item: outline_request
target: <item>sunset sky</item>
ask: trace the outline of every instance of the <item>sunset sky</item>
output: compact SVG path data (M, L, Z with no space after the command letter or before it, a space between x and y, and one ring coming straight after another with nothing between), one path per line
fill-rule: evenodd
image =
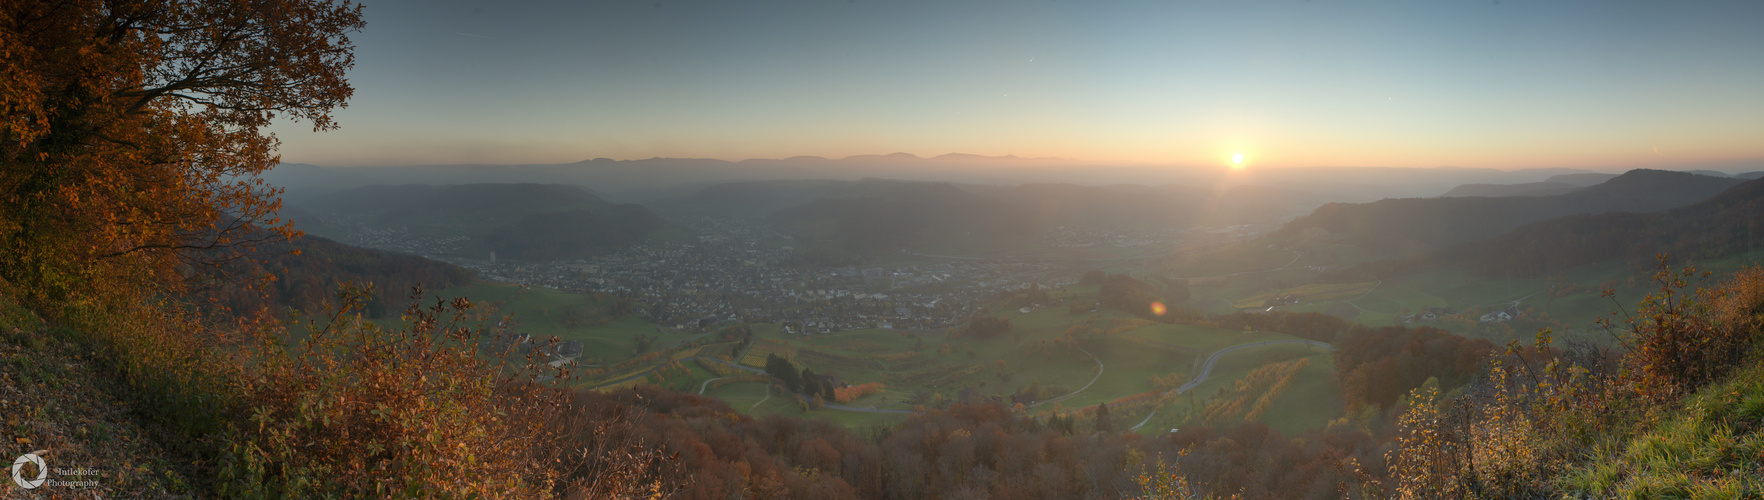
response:
M703 157L729 160L906 152L928 157L952 152L1159 165L1222 165L1239 152L1252 167L1313 165L1620 168L1629 166L1764 165L1764 2L1282 1L699 0L453 1L369 1L351 80L357 90L338 131L312 135L306 126L278 126L285 161L331 165L455 163L561 163L593 158Z

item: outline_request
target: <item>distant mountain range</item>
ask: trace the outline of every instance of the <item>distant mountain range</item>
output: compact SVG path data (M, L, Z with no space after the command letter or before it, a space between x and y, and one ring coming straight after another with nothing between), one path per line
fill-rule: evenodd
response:
M1447 246L1491 237L1530 223L1575 214L1596 214L1610 212L1655 212L1697 203L1744 181L1737 179L1658 170L1633 170L1602 183L1568 193L1551 196L1469 197L1388 199L1363 204L1331 203L1285 225L1277 234L1282 237L1324 239L1346 243L1389 255L1416 255Z
M290 189L290 197L308 197L330 191L374 185L510 183L564 184L587 187L608 200L646 203L674 198L714 185L752 181L821 180L849 181L870 178L980 185L1071 184L1098 186L1121 184L1156 185L1174 184L1212 190L1240 186L1264 186L1326 195L1330 201L1369 201L1390 197L1433 197L1464 184L1515 184L1554 181L1553 177L1584 174L1607 175L1580 169L1555 168L1506 171L1483 168L1411 168L1338 166L1226 169L1222 165L1196 166L1125 165L1050 158L993 157L967 154L951 154L926 158L904 153L879 155L863 155L834 159L810 156L735 161L681 158L654 158L639 160L596 159L564 164L496 165L426 165L371 167L325 167L301 164L284 164L263 175L272 184ZM1562 181L1585 186L1593 183Z

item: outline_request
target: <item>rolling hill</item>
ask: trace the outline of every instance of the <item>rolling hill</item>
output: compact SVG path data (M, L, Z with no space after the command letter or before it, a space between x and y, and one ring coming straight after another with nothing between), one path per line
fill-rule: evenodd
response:
M1632 268L1645 269L1653 265L1655 256L1665 252L1677 259L1707 259L1748 252L1757 249L1756 231L1764 210L1764 180L1751 180L1700 203L1659 213L1623 213L1581 214L1529 224L1499 236L1446 249L1430 260L1435 263L1462 262L1484 274L1535 277L1594 263L1620 259L1630 262Z
M1550 196L1564 194L1580 189L1585 186L1562 182L1538 182L1519 184L1469 184L1461 185L1441 195L1441 197L1498 197L1521 196Z
M1362 204L1331 203L1284 226L1276 235L1288 238L1320 238L1358 246L1376 252L1399 255L1420 255L1430 250L1491 237L1530 223L1575 214L1597 214L1609 212L1655 212L1697 203L1744 181L1736 179L1666 171L1637 169L1592 187L1554 196L1421 198L1388 199Z
M309 227L321 235L336 236L359 230L397 230L428 238L469 237L462 249L475 256L491 250L507 258L524 259L572 258L615 251L650 236L684 232L641 206L630 204L614 205L584 187L558 184L507 183L499 184L425 185L377 185L345 190L302 199L292 207L295 213L306 212L322 221Z

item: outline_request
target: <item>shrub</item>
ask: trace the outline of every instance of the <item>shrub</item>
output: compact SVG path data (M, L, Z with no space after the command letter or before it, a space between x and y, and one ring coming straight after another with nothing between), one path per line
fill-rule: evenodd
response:
M361 320L363 289L346 288L323 324L308 323L309 335L294 346L286 345L276 329L263 330L236 385L238 398L217 492L227 496L450 496L515 497L550 494L559 484L555 457L543 457L544 447L530 444L556 441L564 430L549 425L562 416L567 395L505 372L507 348L494 360L480 355L481 342L491 333L480 326L485 316L463 297L424 308L418 307L419 289L404 316L405 326L396 329ZM525 366L542 366L534 359Z

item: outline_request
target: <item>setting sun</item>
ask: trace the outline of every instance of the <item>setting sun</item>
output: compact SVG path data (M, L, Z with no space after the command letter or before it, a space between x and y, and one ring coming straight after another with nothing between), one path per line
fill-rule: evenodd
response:
M1243 161L1243 153L1234 153L1231 159L1233 164L1233 168L1241 168Z

